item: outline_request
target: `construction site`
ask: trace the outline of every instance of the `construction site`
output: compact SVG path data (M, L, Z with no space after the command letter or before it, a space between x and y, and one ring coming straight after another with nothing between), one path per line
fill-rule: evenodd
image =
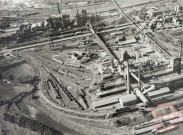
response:
M172 135L181 135L183 123L183 63L182 42L183 28L183 2L180 0L164 0L160 1L140 0L131 0L128 2L124 0L105 0L97 1L87 0L53 1L42 0L43 5L38 8L39 2L35 0L25 3L21 3L26 10L22 9L21 11L32 13L33 8L37 13L27 17L27 21L22 17L13 18L9 16L3 16L9 10L2 9L2 13L3 18L0 29L0 134L5 135L37 135L41 134L56 135L155 135L159 134ZM45 13L44 19L37 16L49 7L50 9L49 15ZM33 16L38 19L37 22L28 20ZM4 8L11 6L6 3ZM9 26L5 27L5 21ZM11 26L16 24L16 28ZM16 13L21 12L17 9Z

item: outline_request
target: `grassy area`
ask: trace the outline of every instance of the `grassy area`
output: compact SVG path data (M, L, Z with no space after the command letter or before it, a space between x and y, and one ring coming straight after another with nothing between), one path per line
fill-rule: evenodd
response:
M14 92L9 89L6 88L0 85L0 100L8 99L14 96Z
M29 75L34 75L34 68L27 64L22 64L22 65L12 68L11 69L7 71L10 75L17 76L18 77L19 76L26 75L24 76Z

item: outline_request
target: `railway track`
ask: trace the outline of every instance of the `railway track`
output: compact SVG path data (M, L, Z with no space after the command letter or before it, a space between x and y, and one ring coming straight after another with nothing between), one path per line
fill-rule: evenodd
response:
M49 77L53 87L54 87L55 90L57 94L57 100L58 98L61 99L64 104L65 106L65 104L61 95L59 91L59 86L62 90L66 95L69 99L70 101L74 101L74 104L75 102L77 106L82 110L84 110L84 108L73 96L68 90L66 86L59 80L50 72L43 66L42 66L44 70L45 70L48 75L48 77Z
M49 80L51 84L55 90L56 94L56 99L60 99L64 106L65 107L66 106L64 101L60 93L59 87L57 85L55 81L50 78Z
M92 33L85 31L87 32L80 33L82 34L75 35L72 33L71 33L66 37L65 38L63 34L63 36L58 36L58 39L56 39L52 40L52 43L55 43L68 40L79 38L89 36L93 35L92 34ZM2 53L8 51L16 51L26 49L37 47L42 46L49 44L50 44L50 41L45 41L45 42L33 44L28 45L19 47L11 48L7 49L4 51L0 51L0 53ZM114 26L100 30L100 33L102 33L114 31L121 29L128 28L132 26L132 24L127 24L129 23L121 25ZM53 36L52 38L54 38Z
M100 120L99 118L99 120L91 119L83 117L84 118L78 117L76 117L72 115L67 116L69 115L67 114L63 113L56 110L57 111L53 111L51 107L50 109L50 106L46 105L45 107L49 112L55 116L57 116L57 120L60 119L63 124L68 127L72 129L75 129L75 131L86 134L92 135L97 133L97 132L101 134L101 135L110 134L110 129L108 128L104 128L98 127L95 125L107 125L105 124L109 121L104 120ZM95 126L90 126L90 124L94 125Z

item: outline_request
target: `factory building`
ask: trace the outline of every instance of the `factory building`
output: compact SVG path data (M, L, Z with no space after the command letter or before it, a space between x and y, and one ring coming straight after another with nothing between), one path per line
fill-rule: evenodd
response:
M71 63L64 63L64 67L65 66L69 68L73 68L78 69L85 68L79 64Z
M148 10L147 13L150 17L155 17L159 15L162 15L163 13L164 12L156 8L152 8Z
M133 94L126 94L128 95L124 95L112 97L96 101L92 103L92 109L98 109L108 106L116 106L124 108L123 107L125 106L135 104L137 101L137 97Z
M183 11L183 7L178 5L174 7L176 8L175 9L176 13L182 12Z
M104 57L106 58L102 60L101 61L98 66L98 73L101 74L106 74L104 73L108 74L114 72L114 68L112 62L113 64L113 60L107 57L108 58Z
M104 107L113 105L119 103L118 96L114 97L113 97L101 100L96 101L92 103L92 109L96 109Z
M150 98L154 98L162 96L170 93L170 89L167 87L163 88L158 89L160 90L151 91L147 93Z
M111 96L112 95L121 93L126 91L126 86L119 86L121 87L117 87L106 91L97 92L96 94L97 96L102 98L103 97Z
M74 52L73 53L71 56L71 59L78 60L80 59L80 55L78 53Z
M94 3L103 2L110 2L110 0L82 0L82 2ZM63 3L77 3L81 2L81 0L62 0Z
M133 94L129 94L120 96L119 97L118 99L120 104L122 107L129 105L135 104L137 101L137 97Z
M101 86L100 91L104 91L114 89L112 88L120 87L125 85L125 82L121 79L119 80L118 80L114 82L110 82L106 83Z
M130 44L137 43L137 40L134 38L126 40L120 40L118 36L117 37L117 42L119 46L126 45Z
M77 6L83 6L88 4L88 2L71 2L67 4L69 5L73 5L77 4Z
M171 67L173 72L178 72L176 71L180 70L180 65L181 63L180 58L172 58L170 61L170 67Z

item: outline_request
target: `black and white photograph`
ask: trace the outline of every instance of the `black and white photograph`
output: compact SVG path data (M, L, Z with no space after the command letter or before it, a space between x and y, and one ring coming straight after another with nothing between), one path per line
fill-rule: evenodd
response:
M0 0L0 135L183 135L183 0Z

